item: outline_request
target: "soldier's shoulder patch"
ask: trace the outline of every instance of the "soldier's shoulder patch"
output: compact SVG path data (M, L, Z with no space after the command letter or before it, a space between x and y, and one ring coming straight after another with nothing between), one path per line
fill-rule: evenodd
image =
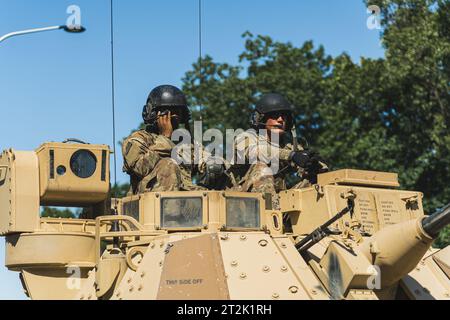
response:
M125 154L126 156L129 152L132 146L132 142L130 141L128 141L125 148Z

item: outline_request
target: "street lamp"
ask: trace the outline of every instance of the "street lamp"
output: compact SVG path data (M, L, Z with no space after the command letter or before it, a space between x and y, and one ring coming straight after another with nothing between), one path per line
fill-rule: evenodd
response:
M16 36L34 33L41 32L56 30L63 30L70 33L80 33L85 31L86 29L85 28L81 26L77 26L69 27L67 25L64 25L60 26L54 26L42 28L31 29L13 32L7 34L0 37L0 42L1 42L11 37Z

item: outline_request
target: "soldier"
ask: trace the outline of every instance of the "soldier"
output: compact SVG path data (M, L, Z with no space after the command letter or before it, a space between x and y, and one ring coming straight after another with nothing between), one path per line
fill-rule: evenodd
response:
M271 93L262 96L256 104L251 120L251 125L254 130L239 135L235 141L237 156L234 166L234 173L241 178L236 190L247 192L261 192L265 194L271 194L274 210L279 208L277 193L286 189L286 179L288 174L296 171L301 180L292 188L302 188L307 187L317 182L317 174L328 171L328 167L317 153L306 150L294 143L287 143L288 132L293 128L293 117L291 104L280 94Z
M122 150L124 161L123 171L130 175L130 193L135 194L147 191L201 190L205 188L192 184L192 176L194 169L193 161L178 163L172 156L172 152L175 146L171 139L172 134L182 123L188 128L191 115L184 95L180 89L170 85L163 85L155 88L150 92L146 104L143 108L142 116L147 128L132 133L123 143ZM213 183L217 174L217 166L203 162L197 168L207 182ZM208 173L213 168L212 174Z

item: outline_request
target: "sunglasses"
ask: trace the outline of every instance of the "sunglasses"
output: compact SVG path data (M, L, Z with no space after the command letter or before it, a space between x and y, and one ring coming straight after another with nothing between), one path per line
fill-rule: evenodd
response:
M288 118L289 114L287 112L279 111L273 111L275 112L270 112L266 114L266 118L269 119L277 119L281 117L285 120Z

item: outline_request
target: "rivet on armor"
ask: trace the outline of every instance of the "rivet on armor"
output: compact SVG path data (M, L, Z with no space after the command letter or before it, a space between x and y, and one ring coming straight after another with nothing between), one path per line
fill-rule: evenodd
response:
M264 266L262 270L265 272L269 272L270 271L270 267L268 266Z
M150 245L150 249L151 247L153 249L155 246L156 245L152 242Z
M259 243L259 245L263 247L267 246L268 243L267 240L261 240L257 243Z
M128 283L131 283L132 279L130 276L127 280Z
M240 276L241 279L244 279L248 276L244 273L241 273Z
M161 241L160 244L161 249L164 245L164 241Z
M287 245L283 242L282 241L281 246L283 249L287 248Z
M91 300L92 298L92 294L89 294L88 296L88 300Z
M131 292L135 289L133 288L135 287L131 286L130 285L129 292Z
M229 236L228 238L228 234L222 234L221 236L220 234L220 239L223 240L228 240Z
M145 276L145 272L143 270L140 275L141 279L142 278Z
M203 197L206 197L207 195L207 193L205 191L203 194Z
M235 260L234 259L231 263L231 267L232 266L234 267L238 265L238 262Z
M291 286L289 289L290 292L294 294L298 292L298 287L296 286Z
M162 268L163 263L161 260L159 263L160 268L161 266Z
M142 283L141 286L140 284L137 290L139 291L142 291L143 287Z
M247 236L245 235L241 235L240 238L240 240L245 241L247 238Z
M283 265L282 267L281 265L281 271L284 272L285 272L289 269L287 267Z
M312 288L311 292L313 295L317 295L317 290L313 289Z
M85 296L83 295L81 295L80 298L80 300L84 300Z
M273 293L272 296L273 299L278 299L279 298L279 294L277 293Z
M159 193L156 193L155 196L157 198L159 198L160 194L159 196Z

